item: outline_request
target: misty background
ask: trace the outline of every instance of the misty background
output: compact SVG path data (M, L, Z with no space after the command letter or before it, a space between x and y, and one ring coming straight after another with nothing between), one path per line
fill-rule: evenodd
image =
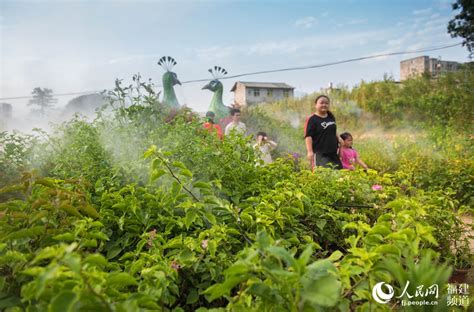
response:
M163 71L156 63L162 55L172 55L178 63L174 70L181 81L212 78L207 69L215 65L223 66L231 75L262 70L311 65L376 54L410 50L455 43L460 40L450 38L446 30L447 23L454 16L450 1L399 1L395 3L368 1L260 1L255 3L243 1L13 1L5 0L0 2L0 102L12 104L12 118L7 127L26 131L35 126L47 127L48 120L61 120L70 114L64 110L68 102L84 93L113 88L115 78L123 79L125 84L130 83L133 74L140 72L144 79L152 78L159 93ZM381 80L385 74L399 80L399 61L422 54L386 57L316 69L241 77L240 81L284 82L296 88L296 96L318 91L329 84L353 86L361 81ZM213 93L201 89L205 82L199 82L174 87L180 103L200 112L206 111ZM75 94L54 97L58 100L46 119L40 121L29 113L28 98L35 87L48 88L55 94ZM429 56L460 62L468 61L465 47L456 47L434 52ZM229 92L236 79L224 80L224 103L229 106L233 101L233 93ZM69 106L69 108L90 107L98 98L94 96Z

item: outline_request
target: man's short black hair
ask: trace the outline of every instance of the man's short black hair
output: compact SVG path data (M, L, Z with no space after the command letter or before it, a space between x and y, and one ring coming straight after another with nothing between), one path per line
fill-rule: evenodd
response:
M262 131L257 133L257 137L261 135L261 136L265 137L268 135L264 132Z
M230 110L230 115L233 116L237 113L241 113L240 109L239 109L234 108Z

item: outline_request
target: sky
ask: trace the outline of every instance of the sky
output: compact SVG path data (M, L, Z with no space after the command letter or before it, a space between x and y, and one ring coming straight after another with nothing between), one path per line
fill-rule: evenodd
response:
M461 42L460 38L451 38L446 31L447 23L455 14L450 3L454 0L342 1L335 0L295 1L286 0L244 1L210 0L204 1L111 1L90 0L60 1L26 1L0 0L0 102L12 103L15 116L26 111L28 99L2 100L11 97L28 96L35 87L49 88L59 94L112 88L116 77L128 83L136 72L160 85L164 70L156 64L161 56L168 55L174 57L177 63L173 70L181 81L212 78L207 70L216 65L224 67L230 75L263 70L312 65L377 54L412 50ZM383 79L384 74L392 75L394 79L399 80L399 64L401 60L423 55L459 62L469 61L467 50L460 46L443 50L392 57L385 57L315 69L241 77L241 81L284 82L295 87L297 93L312 93L329 84L353 86L362 80L369 81ZM212 98L211 91L201 89L205 82L180 85L175 88L180 103L201 112L206 110ZM235 79L224 80L224 102L229 106L233 101L233 95L230 91ZM73 96L58 97L58 106L64 106Z

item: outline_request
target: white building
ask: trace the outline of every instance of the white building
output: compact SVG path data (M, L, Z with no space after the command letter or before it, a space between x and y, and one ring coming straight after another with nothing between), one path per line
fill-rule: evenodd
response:
M247 105L251 105L255 104L272 102L280 100L285 98L289 98L294 96L294 88L285 83L252 82L246 82L236 81L230 92L234 92L234 102L242 106Z

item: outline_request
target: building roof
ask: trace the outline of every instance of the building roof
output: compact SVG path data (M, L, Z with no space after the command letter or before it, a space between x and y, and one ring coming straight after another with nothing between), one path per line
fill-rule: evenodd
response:
M400 63L403 63L419 59L423 58L425 59L427 58L429 60L435 60L439 62L446 63L456 63L460 64L460 63L456 61L452 61L442 60L434 57L424 56L420 56L412 58L409 59L401 60Z
M407 59L401 60L400 63L406 62L419 59L422 58L429 58L429 56L417 56L419 57L415 57Z
M295 88L285 83L279 83L259 82L248 82L239 81L235 82L230 92L234 92L237 86L237 82L242 84L246 87L260 88L264 88L283 89L293 89Z

